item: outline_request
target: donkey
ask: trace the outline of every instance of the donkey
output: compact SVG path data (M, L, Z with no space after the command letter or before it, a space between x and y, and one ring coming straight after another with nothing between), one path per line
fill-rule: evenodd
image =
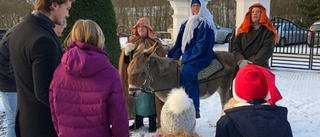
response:
M153 47L143 52L136 52L132 60L129 65L127 70L128 74L129 92L131 95L136 96L143 91L152 91L165 103L167 96L171 89L179 87L180 79L181 71L180 73L181 62L173 59L164 57L160 57L155 54L154 53L157 48ZM222 108L232 96L232 93L230 89L232 83L236 65L234 59L233 54L225 51L215 51L218 60L224 68L205 79L199 81L199 87L200 91L199 96L200 99L205 99L209 97L218 91L220 98Z

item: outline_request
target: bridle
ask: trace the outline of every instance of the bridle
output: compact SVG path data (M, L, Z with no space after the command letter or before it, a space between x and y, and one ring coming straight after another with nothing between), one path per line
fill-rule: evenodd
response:
M149 61L147 64L147 71L145 71L146 75L141 87L139 88L129 88L129 91L139 91L139 90L146 93L151 94L152 94L152 89L148 88L150 87L146 85L149 80L151 84L153 81L153 77L150 75L151 65Z
M145 72L146 74L144 81L141 87L139 88L129 88L129 91L136 91L140 90L141 91L149 94L153 94L155 92L159 92L171 90L173 88L161 89L153 90L146 85L146 83L147 83L149 79L151 84L153 82L153 78L150 74L151 69L151 65L149 61L148 60L147 67L147 71ZM192 85L204 83L209 81L214 80L219 78L224 77L228 75L234 74L234 72L230 73L229 73L216 77L212 78L208 78L200 80L199 80L196 82L185 86L192 86Z
M173 89L171 88L164 89L160 89L154 90L156 89L152 89L148 86L151 84L147 85L148 80L149 81L151 81L148 83L152 83L153 82L153 78L150 74L151 69L152 67L150 61L150 56L149 56L147 60L147 70L145 71L146 75L141 87L139 88L129 88L129 91L137 91L141 90L140 91L145 93L152 94L155 92L167 91ZM225 74L217 77L211 78L208 77L208 78L200 80L196 82L185 86L185 87L188 86L192 86L192 85L204 83L209 81L214 80L219 78L224 77L228 75L234 74L234 72L230 72L232 73ZM152 53L149 55L154 54L157 48L157 46ZM134 93L132 96L133 96L136 94Z
M146 68L147 68L145 72L146 74L146 75L141 87L139 88L129 88L129 91L139 91L139 90L145 93L152 94L153 94L153 90L146 85L149 80L151 84L153 82L153 78L150 74L151 68L151 64L149 60L150 60L150 56L153 54L154 54L158 47L155 47L155 48L148 58L147 59L147 64ZM134 93L132 96L133 96L136 94ZM158 43L156 41L156 43L154 45Z

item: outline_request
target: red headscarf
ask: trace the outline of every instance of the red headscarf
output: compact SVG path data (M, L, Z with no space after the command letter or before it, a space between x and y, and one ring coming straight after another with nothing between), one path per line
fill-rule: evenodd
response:
M264 6L259 3L254 3L249 9L245 16L243 23L240 26L237 32L237 36L242 33L248 33L253 23L251 20L251 12L254 7L256 7L260 8L261 11L259 23L260 24L264 26L274 34L274 38L275 42L278 42L279 38L278 39L278 35L272 23L269 19L266 14L266 10Z

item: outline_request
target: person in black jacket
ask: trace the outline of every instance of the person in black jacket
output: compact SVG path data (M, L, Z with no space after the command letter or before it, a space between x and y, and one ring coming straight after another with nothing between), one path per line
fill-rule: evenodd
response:
M10 59L9 46L8 48L10 37L14 28L14 27L7 31L0 43L0 93L5 111L7 124L6 137L16 137L15 130L15 120L17 105L17 92L15 79L14 74L11 66Z
M228 102L234 105L226 104L231 109L226 109L224 115L218 120L216 128L216 137L293 137L292 132L290 124L287 119L288 112L287 108L275 105L277 104L275 103L283 98L275 85L275 75L267 68L252 64L250 64L240 69L235 78L234 83L233 98Z
M238 66L237 69L238 70L245 66L249 64L254 64L268 68L269 68L269 58L272 56L274 47L277 42L279 38L277 33L271 21L268 17L266 12L266 8L262 4L258 3L254 3L249 9L246 14L244 20L238 29L234 43L233 49L232 51L234 55L235 60Z
M35 10L31 13L25 16L23 21L17 25L12 33L9 43L10 58L17 85L17 91L18 99L16 123L16 135L19 137L56 137L57 135L53 125L49 104L49 86L52 80L54 71L57 66L60 62L62 54L61 46L58 38L53 29L55 26L54 24L62 25L64 19L69 18L69 11L74 0L35 0L34 8Z

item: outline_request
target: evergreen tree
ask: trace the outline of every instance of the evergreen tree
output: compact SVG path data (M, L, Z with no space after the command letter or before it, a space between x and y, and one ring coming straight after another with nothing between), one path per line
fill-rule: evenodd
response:
M320 0L301 0L298 6L304 16L302 16L302 25L308 27L314 22L318 20L320 20Z
M72 27L75 22L80 19L89 19L95 21L101 28L105 36L106 41L105 42L105 49L107 52L109 56L110 60L115 67L118 67L118 60L121 52L120 47L119 39L116 33L117 25L116 21L115 14L111 0L77 0L72 4L72 8L70 11L70 17L67 19L68 23L67 28L64 30L62 39L64 40L71 30Z

